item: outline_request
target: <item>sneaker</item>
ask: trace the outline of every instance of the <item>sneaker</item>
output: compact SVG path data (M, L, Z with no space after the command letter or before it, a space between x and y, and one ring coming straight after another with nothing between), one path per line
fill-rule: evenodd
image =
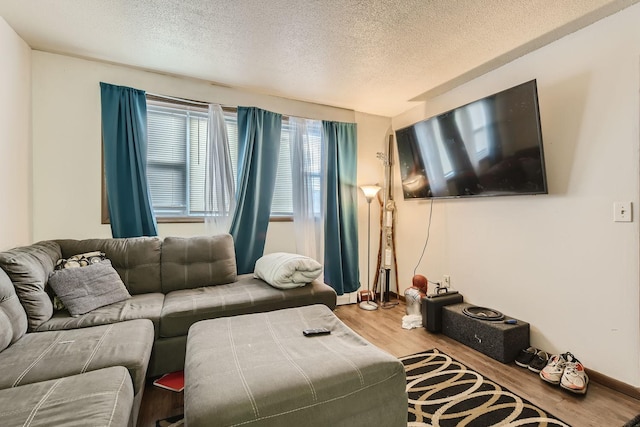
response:
M515 362L519 367L527 368L529 364L534 357L538 351L535 347L529 347L525 349L522 349L516 358Z
M552 356L549 360L545 367L541 370L539 374L541 379L552 384L559 384L561 380L567 361L567 357L571 357L573 361L573 357L568 352L563 354L557 354Z
M574 393L585 394L586 392L589 380L588 376L585 371L584 367L577 359L573 358L567 362L560 383L561 387Z
M539 350L535 355L529 364L528 369L533 372L538 373L548 364L549 356L547 352Z

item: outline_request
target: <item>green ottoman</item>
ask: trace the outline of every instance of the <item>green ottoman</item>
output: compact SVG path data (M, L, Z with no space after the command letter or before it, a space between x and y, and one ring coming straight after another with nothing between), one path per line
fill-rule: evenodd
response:
M185 420L188 427L245 425L250 426L369 426L407 427L407 402L405 371L400 361L369 343L348 328L323 304L276 311L200 321L191 326L188 336L185 369ZM332 334L307 337L302 334L304 329L320 327L330 328Z

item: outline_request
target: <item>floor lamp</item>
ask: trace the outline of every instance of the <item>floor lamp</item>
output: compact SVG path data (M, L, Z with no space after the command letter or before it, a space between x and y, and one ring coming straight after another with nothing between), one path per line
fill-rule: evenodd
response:
M368 251L367 258L367 286L368 296L367 301L361 301L359 305L361 309L372 311L378 309L378 305L373 301L371 301L370 276L370 218L371 202L376 195L381 189L381 187L374 185L365 185L360 187L365 197L368 204L367 250Z

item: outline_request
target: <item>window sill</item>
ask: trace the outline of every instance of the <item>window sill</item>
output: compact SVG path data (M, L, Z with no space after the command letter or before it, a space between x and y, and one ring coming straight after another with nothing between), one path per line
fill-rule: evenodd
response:
M204 217L157 217L156 219L157 223L204 223ZM274 217L270 217L269 222L293 222L293 216L276 216Z
M156 217L156 221L158 224L171 223L204 223L204 217ZM293 222L293 216L279 216L277 217L271 217L269 222ZM110 224L110 221L107 219L103 219L101 223L104 224Z

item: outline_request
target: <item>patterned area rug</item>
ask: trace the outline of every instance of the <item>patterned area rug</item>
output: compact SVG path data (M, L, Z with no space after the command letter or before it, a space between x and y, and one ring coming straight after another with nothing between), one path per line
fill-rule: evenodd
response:
M569 426L567 424L496 383L490 380L436 349L400 358L405 366L407 377L407 386L409 401L408 427L426 426L441 427L458 426L479 427L496 426Z
M623 427L640 427L640 415L638 415L626 423L625 424Z

